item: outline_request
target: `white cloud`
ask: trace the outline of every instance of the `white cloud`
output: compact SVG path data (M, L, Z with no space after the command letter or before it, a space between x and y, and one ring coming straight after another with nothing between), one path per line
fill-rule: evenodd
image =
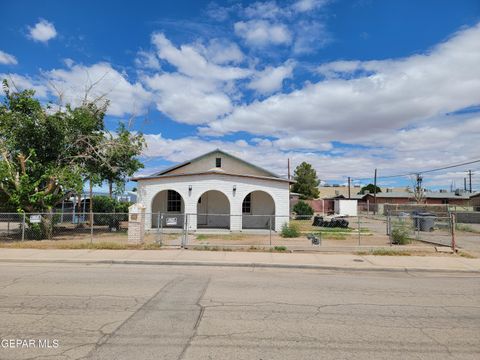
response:
M230 63L237 64L242 62L245 58L245 56L237 44L226 40L218 39L212 39L206 47L201 46L201 49L206 58L214 63L222 65Z
M176 121L191 124L204 124L208 122L231 112L233 108L231 97L236 98L239 93L235 82L249 77L255 72L251 69L234 65L242 61L244 56L237 45L226 40L218 39L213 39L206 45L200 42L192 44L184 44L177 48L163 33L157 33L152 36L152 42L156 48L158 57L176 69L165 73L148 76L142 76L142 81L152 92L158 110L162 111Z
M3 78L7 80L12 89L15 89L19 91L30 89L35 90L35 95L41 98L47 98L48 89L43 82L32 78L31 77L13 73L8 74L4 74L0 74L0 81L3 81Z
M250 5L244 9L244 13L246 17L251 18L260 18L275 19L285 15L285 11L289 11L285 8L282 8L277 5L275 1L268 1L264 2L256 2Z
M45 43L57 36L57 31L52 23L44 19L40 19L38 23L36 23L33 27L29 27L29 32L30 38L36 41L43 42Z
M249 143L244 140L229 141L221 140L207 140L194 136L175 139L165 137L160 134L145 134L147 147L144 153L147 165L158 158L177 163L189 160L206 152L219 148L241 158L245 159L276 173L281 176L287 177L287 159L290 158L292 170L303 161L310 162L316 169L320 179L333 179L346 174L362 176L370 175L370 170L389 161L372 158L368 153L351 154L347 157L341 157L319 154L318 151L327 150L332 146L328 144L317 144L316 148L312 142L309 148L305 147L304 150L293 149L289 147L288 141L282 142L276 140L272 141L267 139L254 139ZM148 165L142 174L152 174L155 170Z
M256 164L272 171L277 172L282 175L286 175L287 155L281 153L278 147L270 146L258 146L258 144L250 144L243 140L237 141L205 140L194 136L177 139L164 138L161 134L146 134L145 137L147 143L147 147L144 154L149 162L148 158L161 158L173 162L180 162L188 160L214 149L219 148L239 157L245 159L252 161ZM147 174L152 172L152 169L148 169L143 173Z
M285 64L277 67L273 67L269 66L262 71L257 73L252 81L248 85L248 87L255 90L260 93L265 94L269 94L278 90L282 89L283 81L288 78L291 78L294 66L294 62L288 60Z
M139 51L134 61L136 66L142 68L147 69L160 70L160 64L158 59L155 54L150 52L144 51Z
M158 110L166 114L177 121L192 124L202 124L206 123L211 119L225 114L231 111L233 107L229 97L217 89L217 84L205 80L199 79L194 80L184 75L178 74L159 74L149 77L144 77L143 81L148 88L155 94L154 99L157 105Z
M240 21L235 23L234 26L235 33L240 37L249 45L262 47L271 44L275 45L290 44L292 40L292 36L286 25L279 23L273 23L266 20L250 20L248 21Z
M18 63L16 57L1 50L0 51L0 64L9 65L15 65Z
M258 134L277 136L294 133L303 137L316 139L320 141L338 140L354 143L367 142L373 132L378 133L399 129L413 123L447 112L480 103L480 83L480 24L457 34L428 53L397 60L371 61L367 62L341 63L343 69L346 65L349 71L358 68L375 73L368 76L344 79L330 79L312 84L308 82L302 89L286 94L276 94L262 101L258 101L236 107L230 115L223 119L214 121L203 131L221 134L238 131L248 131ZM332 63L322 66L323 70L338 71L338 63Z
M151 94L145 90L140 83L133 83L128 80L126 75L121 73L116 70L108 63L98 63L90 66L78 65L73 65L68 69L55 69L44 73L45 80L48 84L51 91L55 96L61 94L63 103L79 104L87 94L88 100L101 99L108 99L110 103L108 110L108 114L116 116L123 116L126 114L133 114L138 115L144 113L151 100Z
M285 136L273 140L261 137L251 139L248 143L245 139L230 141L220 139L208 140L193 136L176 139L165 138L160 134L150 134L146 136L148 147L145 154L150 162L157 157L174 162L181 162L218 147L280 174L286 176L286 162L289 157L292 164L292 170L303 161L310 162L316 169L320 179L344 179L348 176L359 178L373 177L373 168L379 168L379 176L429 169L447 164L465 161L480 157L480 149L472 149L471 145L480 137L480 117L476 116L472 119L463 120L457 118L453 121L444 123L436 121L424 127L405 130L397 137L393 133L386 137L378 135L375 139L376 148L338 148L329 143L294 135ZM458 174L454 176L449 173L440 172L425 175L425 183L429 185L449 185L452 179L460 178ZM389 181L400 179L381 179L378 183L388 185ZM438 138L438 142L424 140ZM154 172L150 167L145 173ZM409 183L409 178L400 178ZM457 141L460 136L463 141ZM448 147L448 153L444 150ZM455 171L460 173L462 169Z
M160 59L166 60L177 68L180 73L197 78L208 78L214 80L226 81L244 78L251 74L250 70L232 66L220 66L214 63L210 62L195 49L194 46L187 45L183 45L178 49L161 33L157 33L152 36L152 42L157 48L157 53Z
M316 8L323 6L328 3L328 0L297 0L293 5L293 9L299 12L305 12L310 11Z
M295 36L293 46L293 51L296 55L301 54L313 53L317 50L322 48L329 44L333 41L332 35L328 32L324 23L316 20L299 20L295 27Z

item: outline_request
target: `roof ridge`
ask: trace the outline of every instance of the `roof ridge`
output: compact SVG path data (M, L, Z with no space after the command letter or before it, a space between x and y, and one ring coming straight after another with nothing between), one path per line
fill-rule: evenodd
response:
M219 148L213 150L205 153L192 159L169 167L163 170L149 176L152 177L163 175L169 172L187 165L204 157L212 154L216 152L219 152L225 155L237 160L246 164L262 171L268 174L272 177L283 179L280 176L268 170L245 160L229 153Z

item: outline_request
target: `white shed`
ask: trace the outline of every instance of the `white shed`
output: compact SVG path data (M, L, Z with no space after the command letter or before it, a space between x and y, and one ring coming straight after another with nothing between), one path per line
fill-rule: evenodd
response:
M343 216L357 216L357 212L358 202L357 200L347 199L335 199L334 206L334 210L335 214Z

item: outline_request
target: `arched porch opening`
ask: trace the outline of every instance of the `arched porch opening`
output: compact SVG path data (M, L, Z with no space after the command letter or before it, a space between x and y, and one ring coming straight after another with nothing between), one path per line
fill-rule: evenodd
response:
M222 192L215 190L210 190L203 193L197 200L197 229L206 228L217 228L230 229L230 202L227 196Z
M264 191L258 190L246 195L242 203L242 229L269 229L270 227L275 230L275 202L271 195Z
M152 223L152 228L162 227L167 228L183 228L184 218L184 212L185 206L183 197L175 190L167 189L169 190L163 190L156 194L152 201Z

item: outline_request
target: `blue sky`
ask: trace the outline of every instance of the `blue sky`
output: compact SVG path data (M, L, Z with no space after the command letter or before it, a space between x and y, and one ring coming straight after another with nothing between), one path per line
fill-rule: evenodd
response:
M7 78L20 88L33 87L41 99L76 103L88 88L91 98L106 95L111 101L107 124L112 130L120 120L129 121L133 130L141 131L147 136L148 148L143 156L146 174L173 163L186 160L217 147L286 176L287 157L296 165L302 161L313 163L321 179L337 183L345 182L347 175L357 180L372 176L375 166L382 176L421 170L480 158L480 3L476 1L311 0L222 2L178 0L174 2L83 1L79 2L43 1L3 2L0 6L0 75ZM433 188L449 187L453 181L462 187L466 168L478 169L473 166L425 175L425 184ZM384 185L410 185L410 178L383 180ZM479 188L480 179L478 175L473 182Z

